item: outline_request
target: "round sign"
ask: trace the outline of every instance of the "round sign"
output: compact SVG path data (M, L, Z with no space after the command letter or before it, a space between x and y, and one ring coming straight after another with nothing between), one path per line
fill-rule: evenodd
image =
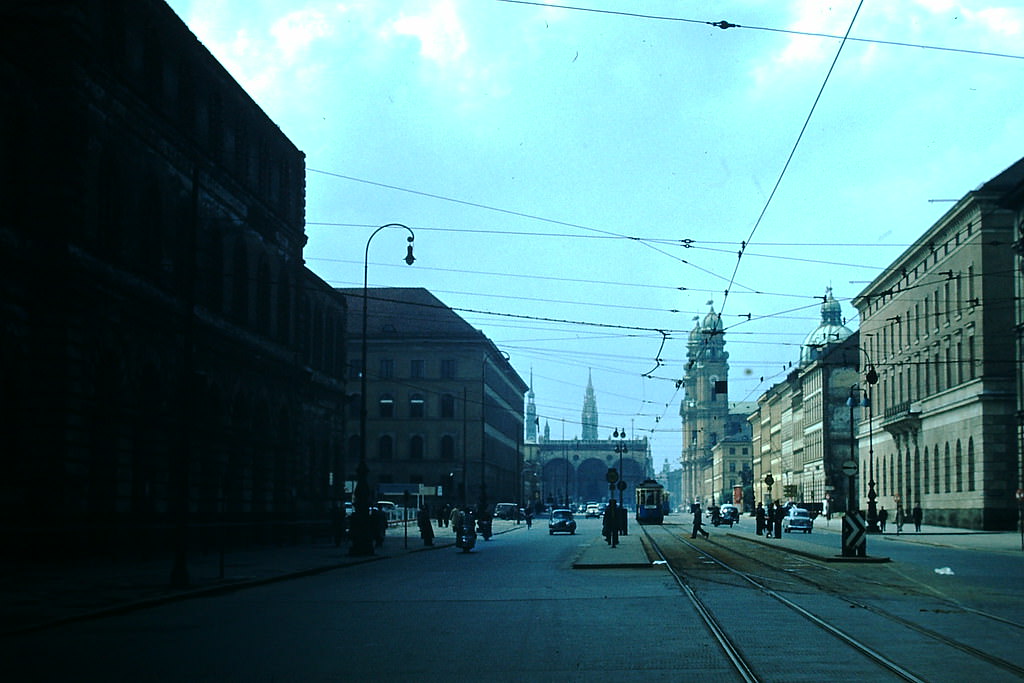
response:
M774 479L772 475L769 473L764 478L764 482L768 487L772 487L774 483Z
M850 476L855 476L858 472L858 466L856 462L852 460L846 460L842 465L842 470L845 475Z
M627 488L627 484L624 480L620 480L617 484L617 487L619 491L623 491Z
M609 468L606 474L606 481L611 484L613 484L618 480L619 476L617 471L613 468Z

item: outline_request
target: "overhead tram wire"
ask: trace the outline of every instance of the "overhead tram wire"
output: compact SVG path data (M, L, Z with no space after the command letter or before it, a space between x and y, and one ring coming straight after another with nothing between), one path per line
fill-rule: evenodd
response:
M772 27L741 25L724 20L714 21L701 20L663 15L658 15L566 5L557 5L536 0L495 0L502 3L542 7L546 9L559 9L632 18L711 26L724 30L731 29L741 29L786 34L807 37L824 38L854 42L946 52L1006 59L1024 60L1024 55L977 50L870 38L861 38Z

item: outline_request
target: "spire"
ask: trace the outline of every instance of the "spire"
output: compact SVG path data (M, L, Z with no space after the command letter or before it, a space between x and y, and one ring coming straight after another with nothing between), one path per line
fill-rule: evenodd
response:
M527 397L527 402L525 420L525 441L528 443L537 443L537 433L539 422L536 412L535 397L533 389L533 374L531 366L530 377L530 385Z
M581 421L582 429L582 438L585 440L594 440L598 439L598 416L596 398L592 382L592 371L588 371L588 382L585 394Z

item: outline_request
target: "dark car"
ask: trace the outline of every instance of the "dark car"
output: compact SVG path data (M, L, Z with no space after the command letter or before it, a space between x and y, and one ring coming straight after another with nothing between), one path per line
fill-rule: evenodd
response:
M731 526L735 523L739 523L740 519L740 512L737 506L732 504L723 504L720 508L720 513L721 523L725 523Z
M565 532L571 534L575 534L577 526L576 522L573 517L573 513L567 509L556 509L552 511L549 523L549 534L552 535L557 532Z

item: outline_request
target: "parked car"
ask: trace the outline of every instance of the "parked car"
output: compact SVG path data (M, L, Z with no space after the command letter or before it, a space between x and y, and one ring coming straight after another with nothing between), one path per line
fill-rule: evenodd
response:
M799 531L806 533L811 533L813 528L813 521L808 510L802 508L794 507L789 509L789 512L783 520L783 528L784 532Z
M570 509L557 509L552 511L549 523L549 534L552 535L557 532L565 532L571 534L575 534L577 526Z
M585 510L585 518L599 517L600 513L599 504L596 502L587 502Z

